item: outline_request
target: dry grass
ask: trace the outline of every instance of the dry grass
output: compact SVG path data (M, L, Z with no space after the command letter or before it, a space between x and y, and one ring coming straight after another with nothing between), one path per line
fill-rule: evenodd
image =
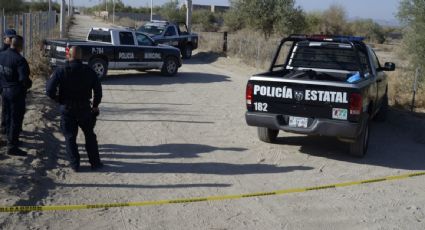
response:
M260 33L249 30L244 30L234 33L228 33L228 45L227 54L228 56L240 58L245 63L260 69L266 69L269 65L278 44L279 44L280 38L276 37L272 37L266 42L264 42L264 37ZM223 33L209 32L199 32L200 39L199 44L199 49L205 51L222 52L224 39L223 38Z
M137 28L141 26L144 23L140 21L134 21L136 20L127 17L123 17L121 18L116 18L115 23L115 25L120 26L133 28Z
M34 80L34 79L39 78L48 78L49 74L50 74L51 70L49 63L48 58L44 56L42 51L41 48L41 40L38 40L38 42L36 42L37 46L33 47L33 49L31 53L32 54L28 59L29 64L31 72L30 78Z

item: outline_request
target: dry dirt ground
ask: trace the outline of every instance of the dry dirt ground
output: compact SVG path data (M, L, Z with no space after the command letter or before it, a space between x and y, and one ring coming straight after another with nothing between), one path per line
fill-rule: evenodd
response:
M68 169L64 154L63 138L58 131L58 117L52 104L45 104L41 90L32 96L42 108L34 106L39 118L27 116L27 123L35 119L38 123L25 125L25 140L34 152L27 158L2 160L0 170L7 166L10 173L1 175L0 206L17 204L26 205L88 204L155 200L247 193L352 181L425 170L425 119L391 109L387 123L373 123L369 152L365 158L359 159L346 155L347 146L332 138L312 137L281 133L277 144L262 143L257 139L256 129L245 125L244 114L245 109L244 92L248 76L257 71L233 59L198 52L191 60L186 61L176 77L162 77L158 72L112 71L103 82L104 97L96 129L102 159L106 166L99 172L91 172L81 144L83 173L74 173ZM222 201L156 206L86 210L74 211L36 212L17 214L0 213L0 228L5 229L298 229L425 229L425 177L417 177L404 180L278 196ZM77 26L99 25L99 23L81 15L76 21ZM31 162L40 164L37 170L33 171ZM30 188L21 188L23 179ZM17 163L19 171L11 171ZM78 142L84 143L81 135ZM29 176L20 174L29 171Z

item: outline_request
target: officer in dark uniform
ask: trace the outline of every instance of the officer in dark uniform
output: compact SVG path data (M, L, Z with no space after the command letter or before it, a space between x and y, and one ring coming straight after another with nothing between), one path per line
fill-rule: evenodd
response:
M3 45L1 49L0 47L0 52L5 51L8 49L9 49L12 38L17 35L15 30L13 29L7 29L5 32L3 40ZM0 133L4 135L6 135L6 109L2 99L2 107L0 129ZM0 138L0 145L5 144L4 140L1 140ZM1 95L1 91L0 93Z
M69 156L72 169L78 173L80 166L80 157L76 140L79 126L82 130L85 137L85 146L92 169L94 170L104 167L100 160L98 148L97 138L94 132L96 118L95 114L99 113L98 107L101 101L102 93L101 83L96 74L88 65L84 65L81 60L82 52L80 47L73 46L69 52L69 61L65 66L56 70L47 83L46 92L49 97L59 102L61 115L61 126L66 142L66 151ZM92 107L90 100L93 94L93 98ZM56 92L59 87L59 93Z
M5 128L7 140L8 152L9 155L14 155L23 156L27 153L18 148L19 142L19 136L22 130L22 124L25 112L25 101L28 89L32 87L32 82L29 77L30 71L27 61L20 53L23 48L23 38L20 36L16 36L12 38L11 45L9 49L0 53L0 84L2 88L2 96L6 111L6 124Z

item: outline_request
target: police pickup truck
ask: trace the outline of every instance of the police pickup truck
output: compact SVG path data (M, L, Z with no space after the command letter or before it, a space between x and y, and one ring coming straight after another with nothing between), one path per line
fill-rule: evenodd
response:
M198 48L198 35L193 33L189 33L186 24L182 23L175 24L165 21L160 21L154 20L149 22L148 22L141 26L138 31L146 33L150 35L153 40L161 44L165 44L173 46L179 48L184 59L190 59L192 55L192 51Z
M180 56L180 51L176 48L166 45L158 44L151 39L147 34L128 29L120 28L92 28L89 32L86 41L72 40L47 40L44 45L45 51L50 58L50 62L52 66L63 65L66 61L70 46L78 46L82 48L83 54L83 62L89 65L97 74L101 78L107 75L108 69L134 69L139 70L160 69L163 75L172 76L177 74L179 68L182 64Z
M391 71L395 70L395 64L388 62L382 66L372 48L364 43L362 37L342 36L329 36L319 35L315 36L293 35L281 41L268 72L257 74L249 79L246 90L246 103L247 107L246 120L248 125L258 127L258 136L260 140L270 143L274 142L280 130L288 132L311 135L319 135L336 137L340 140L349 143L350 155L361 157L367 152L371 119L384 120L388 105L388 88L386 71Z

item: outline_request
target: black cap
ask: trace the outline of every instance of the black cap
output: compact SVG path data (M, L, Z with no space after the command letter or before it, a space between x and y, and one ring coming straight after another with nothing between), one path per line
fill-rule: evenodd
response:
M6 31L5 29L4 37L13 37L17 35L16 31L13 29L7 29Z

